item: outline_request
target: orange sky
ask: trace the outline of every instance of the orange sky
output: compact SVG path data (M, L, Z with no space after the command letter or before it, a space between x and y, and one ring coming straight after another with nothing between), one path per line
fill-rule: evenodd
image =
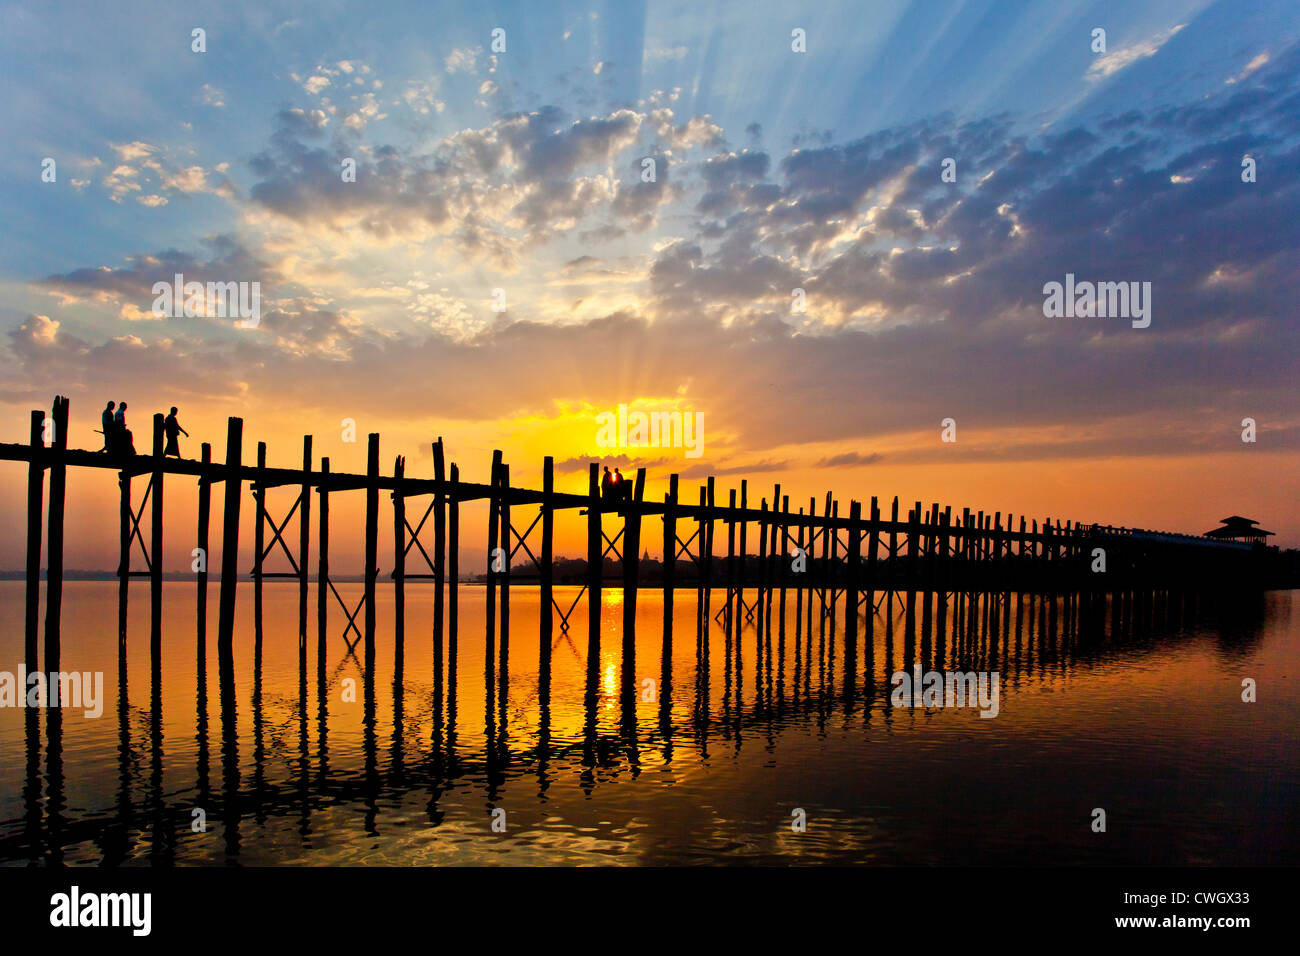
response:
M892 463L888 454L873 464L828 468L796 462L776 470L718 476L719 499L746 477L755 507L779 481L796 508L833 490L844 515L849 500L880 496L883 509L896 493L904 510L915 500L990 511L1199 533L1233 512L1257 518L1288 547L1300 543L1300 511L1295 494L1296 454L1264 452L1247 444L1241 452L1214 455L1044 460L1023 462ZM394 455L406 455L408 476L433 476L428 441L419 435L444 435L450 460L458 463L465 481L485 481L494 446L503 450L514 485L541 488L541 457L549 451L559 461L595 453L591 428L528 420L386 428L361 420L356 443L343 443L339 430L314 432L315 456L329 455L333 471L364 472L366 427L381 431L381 470L391 474ZM114 569L117 561L118 507L115 471L73 468L69 476L66 567ZM195 481L171 476L166 483L165 569L188 570L195 529ZM338 571L360 571L363 553L364 493L352 491L331 497L331 564ZM0 464L0 516L11 532L0 539L0 568L23 568L26 468L21 462ZM267 440L269 464L296 468L301 458L301 434L282 424L277 431L263 415L245 417L244 462L254 460L257 439ZM648 471L646 498L663 500L669 472L710 467L707 441L703 458L688 460L680 449L626 449L657 463ZM474 574L486 566L486 512L481 504L465 504L462 513L462 570ZM224 456L225 422L182 410L180 419L194 438L181 440L184 455L197 457L199 441L213 438L215 459ZM572 512L557 520L557 555L585 556L585 524ZM73 403L71 431L74 445L96 448L87 406ZM391 502L381 495L381 569L391 569ZM251 567L252 498L247 493L242 507L244 566ZM5 407L0 438L18 442L23 409ZM898 448L939 445L938 430L896 437ZM584 492L586 469L557 474L558 490ZM290 508L295 492L282 488L269 495L276 521ZM647 549L659 556L659 521L651 518L642 532ZM700 479L682 478L682 499L695 502ZM220 494L215 494L212 548L219 546ZM145 444L145 414L132 419L138 449ZM413 525L424 509L414 500L408 507ZM959 433L954 451L980 437ZM525 516L515 522L521 532L532 520L531 509L523 509ZM148 479L135 479L136 505ZM779 448L767 458L784 459Z

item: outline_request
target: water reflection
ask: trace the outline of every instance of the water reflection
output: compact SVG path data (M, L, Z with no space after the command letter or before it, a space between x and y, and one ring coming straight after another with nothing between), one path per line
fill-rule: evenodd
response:
M239 670L231 647L218 647L216 713L210 716L206 646L200 630L197 643L193 747L168 757L181 741L165 739L162 664L153 656L148 689L129 688L126 643L118 645L116 781L94 792L91 805L68 806L60 709L34 710L24 711L25 758L20 817L0 830L0 859L54 865L65 862L67 848L94 844L103 863L243 862L251 847L258 862L276 859L266 833L294 833L293 858L366 862L365 847L390 837L389 824L463 835L467 795L480 793L483 827L496 807L520 808L518 784L524 781L544 821L548 805L576 814L568 788L573 777L586 800L616 789L631 807L644 803L640 779L651 766L664 781L680 759L693 774L708 775L715 754L739 755L747 746L779 755L787 737L807 730L821 740L856 733L862 755L834 768L846 778L871 773L864 743L918 718L916 711L890 706L891 675L898 671L995 671L1000 673L1004 710L1014 710L1014 695L1059 686L1120 659L1159 658L1194 634L1211 635L1214 658L1231 668L1255 652L1271 624L1264 596L1219 603L1203 595L882 594L880 613L871 613L870 595L854 610L843 597L823 607L813 591L738 596L718 608L692 608L677 594L679 622L695 619L694 647L669 628L652 638L605 624L582 637L563 630L539 645L535 667L510 667L508 619L488 620L482 652L482 710L461 710L478 699L461 681L461 651L450 616L447 640L435 642L428 665L410 671L404 639L395 639L391 680L381 680L373 660L321 645L312 661L299 641L294 680L266 683L262 627L257 627L242 725ZM552 701L556 667L580 670L580 700ZM360 707L359 735L348 721L348 681L355 681ZM483 721L464 746L457 734L463 712ZM333 735L345 736L348 760L331 765ZM215 830L221 851L214 855L199 838ZM556 706L567 716L577 708L581 721L556 725ZM212 747L219 746L220 780L213 782ZM619 796L605 795L602 811L619 804ZM360 766L349 758L359 743ZM418 819L407 818L416 797Z

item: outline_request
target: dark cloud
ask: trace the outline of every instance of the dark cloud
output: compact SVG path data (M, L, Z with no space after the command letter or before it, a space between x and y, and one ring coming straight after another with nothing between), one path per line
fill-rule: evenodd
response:
M843 467L867 465L879 462L883 456L878 453L863 454L856 452L850 452L823 458L817 462L817 467Z

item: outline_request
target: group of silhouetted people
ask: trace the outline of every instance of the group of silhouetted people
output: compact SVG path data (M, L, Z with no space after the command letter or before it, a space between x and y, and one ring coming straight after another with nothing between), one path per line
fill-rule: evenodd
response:
M605 466L601 484L601 499L630 500L632 495L632 483L625 479L617 467L613 471L612 476L609 467Z
M125 415L127 402L116 403L110 400L101 414L101 418L104 446L101 451L112 455L129 456L136 454L132 433L126 426ZM164 421L164 431L166 443L163 455L180 458L178 436L184 434L188 439L189 435L179 424L177 417L178 408L173 406Z

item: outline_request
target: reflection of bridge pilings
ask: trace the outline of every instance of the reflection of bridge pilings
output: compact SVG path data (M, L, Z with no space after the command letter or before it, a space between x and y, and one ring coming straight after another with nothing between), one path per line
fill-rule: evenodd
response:
M259 674L254 674L252 773L246 786L240 772L233 661L219 657L222 787L204 795L205 765L196 769L196 797L170 802L162 788L161 698L151 680L147 720L150 760L147 776L134 746L123 656L118 674L119 782L117 807L105 815L65 818L61 712L51 707L46 720L44 807L40 775L42 751L39 722L28 732L23 822L15 837L0 840L0 859L62 860L65 846L99 844L105 864L121 863L143 851L153 862L172 862L189 834L190 810L197 804L222 825L225 859L238 860L250 808L259 827L271 818L293 817L304 845L309 841L316 807L343 804L363 808L365 832L378 834L382 807L413 790L428 794L427 815L432 826L443 822L442 796L461 780L482 781L497 800L511 772L535 774L540 795L567 769L590 794L607 770L636 772L643 751L658 745L665 761L672 761L674 705L691 708L687 732L697 752L707 756L710 740L720 735L734 750L756 733L765 747L777 747L781 736L810 718L823 725L834 714L866 724L881 718L888 729L901 717L890 704L891 678L897 670L999 670L1005 707L1020 689L1099 665L1113 648L1152 653L1180 638L1189 627L1221 636L1216 647L1222 655L1247 655L1264 624L1263 601L1228 602L1207 595L1131 593L1103 599L1078 595L1074 614L1068 597L1030 594L1013 602L1004 594L968 596L965 615L948 615L955 602L920 593L910 622L905 603L889 614L868 616L859 670L825 666L796 613L791 641L782 643L783 622L777 621L772 692L764 684L732 709L726 723L709 721L708 639L726 639L720 629L703 635L691 700L674 701L670 661L662 662L656 721L643 727L636 714L640 698L630 665L623 668L616 730L602 731L599 670L588 666L581 735L570 741L554 741L549 683L538 685L539 722L535 735L515 743L501 733L499 707L488 708L484 752L457 754L454 745L456 696L448 687L428 744L408 756L404 662L399 658L391 687L393 722L391 744L381 757L377 729L377 689L371 676L364 677L363 773L335 772L328 759L328 698L333 681L322 667L316 673L317 749L314 771L309 768L309 697L297 694L298 759L284 780L270 778ZM201 705L196 723L200 764L208 753L206 708ZM131 845L137 820L148 821L148 844L138 850ZM448 677L455 674L456 654L448 653ZM497 692L503 688L491 673L486 684ZM139 813L135 806L135 793L143 794Z

